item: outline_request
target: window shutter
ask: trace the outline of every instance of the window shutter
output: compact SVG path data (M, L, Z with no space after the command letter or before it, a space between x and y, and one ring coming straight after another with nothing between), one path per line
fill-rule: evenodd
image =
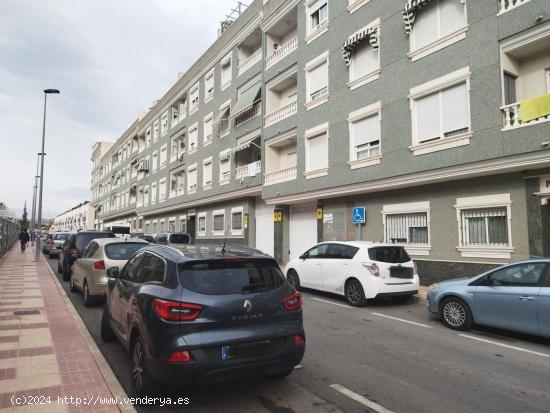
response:
M354 146L364 145L364 144L379 140L380 140L380 123L378 115L375 115L353 122L353 132Z
M308 139L308 170L316 170L328 167L328 144L327 133L322 134Z
M461 130L469 127L468 104L467 99L468 95L467 90L466 83L462 83L446 89L442 91L442 109L443 131L445 133Z
M309 72L309 92L310 94L314 92L318 91L328 86L328 63L329 62L325 61L310 71Z
M464 5L462 0L447 0L439 2L440 24L441 31L438 37L443 37L454 32L464 26L465 22L464 9Z
M353 52L353 78L357 79L376 70L379 66L378 57L378 50L371 46L368 41L361 41L355 48Z
M417 135L417 141L421 142L440 137L441 132L440 129L440 111L439 104L440 106L439 92L417 99L415 103L416 111Z

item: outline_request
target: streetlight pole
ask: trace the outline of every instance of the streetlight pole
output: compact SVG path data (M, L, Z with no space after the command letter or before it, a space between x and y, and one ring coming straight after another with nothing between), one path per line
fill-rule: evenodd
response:
M56 89L44 89L44 101L43 120L42 143L42 149L40 154L41 158L40 175L40 186L38 202L38 216L37 220L39 229L41 228L42 216L43 187L44 175L44 166L45 144L45 134L46 118L47 96L49 94L58 94L61 92ZM38 260L40 255L41 245L40 239L39 237L35 249L35 260Z
M38 180L39 176L38 177L39 160L40 152L37 157L37 162L35 179L35 183L33 189L32 215L31 220L31 245L35 246L34 245L35 235L35 224L36 204L37 188L38 184Z

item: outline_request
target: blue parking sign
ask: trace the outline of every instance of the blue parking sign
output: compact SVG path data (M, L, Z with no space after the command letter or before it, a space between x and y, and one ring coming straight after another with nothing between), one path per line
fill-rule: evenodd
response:
M365 207L356 207L352 209L353 224L362 224L366 223L366 218Z

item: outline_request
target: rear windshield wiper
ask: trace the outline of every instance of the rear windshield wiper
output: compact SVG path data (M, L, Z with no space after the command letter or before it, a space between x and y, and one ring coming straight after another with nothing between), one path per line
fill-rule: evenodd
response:
M246 285L242 287L241 291L250 291L257 288L261 288L270 286L270 284L268 283L255 283L247 285Z

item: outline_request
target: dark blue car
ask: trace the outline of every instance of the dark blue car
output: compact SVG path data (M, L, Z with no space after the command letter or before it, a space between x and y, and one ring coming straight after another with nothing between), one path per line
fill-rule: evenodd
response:
M110 269L101 329L102 340L111 341L117 338L130 353L135 397L154 393L158 384L177 385L199 384L254 377L285 377L300 363L305 351L305 336L302 319L302 299L299 293L287 283L277 264L271 257L245 247L197 246L169 247L157 245L143 248L130 259L120 272L117 267Z

